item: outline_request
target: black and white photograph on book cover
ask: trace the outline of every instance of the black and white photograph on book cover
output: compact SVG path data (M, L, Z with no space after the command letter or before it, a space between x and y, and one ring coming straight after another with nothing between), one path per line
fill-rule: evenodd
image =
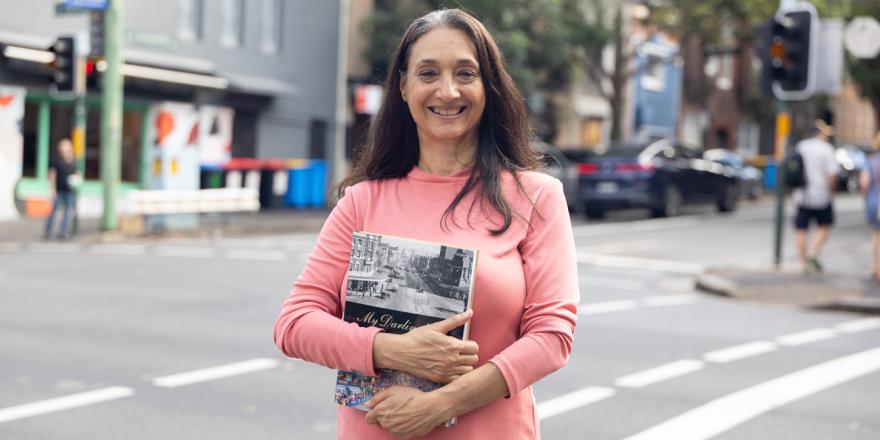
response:
M401 312L438 318L442 319L467 310L475 266L475 251L456 247L362 232L354 232L346 296L346 302Z

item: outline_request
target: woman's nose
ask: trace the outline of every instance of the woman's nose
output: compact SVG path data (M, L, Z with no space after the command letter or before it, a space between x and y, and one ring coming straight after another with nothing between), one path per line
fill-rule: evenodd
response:
M440 89L438 93L440 98L445 99L455 99L459 97L460 93L458 87L453 77L447 77L442 80L440 85Z

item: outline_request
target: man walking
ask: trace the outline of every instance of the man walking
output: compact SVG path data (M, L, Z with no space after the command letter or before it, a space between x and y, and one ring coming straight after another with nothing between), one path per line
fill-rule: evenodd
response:
M77 170L72 144L69 139L61 139L57 145L58 155L50 166L48 175L51 188L54 194L54 199L52 209L45 226L44 239L50 239L55 217L60 209L63 213L58 238L65 239L69 237L68 223L75 209L76 198L75 190L81 180Z
M833 211L832 200L837 178L838 167L833 148L827 141L832 133L832 128L822 120L817 120L810 132L811 137L801 141L794 147L803 159L806 185L794 191L794 198L797 208L795 223L796 232L795 241L805 274L822 272L822 265L819 257L823 246L830 234L830 228L833 224ZM808 245L809 239L808 234L810 225L814 221L817 225L811 249Z

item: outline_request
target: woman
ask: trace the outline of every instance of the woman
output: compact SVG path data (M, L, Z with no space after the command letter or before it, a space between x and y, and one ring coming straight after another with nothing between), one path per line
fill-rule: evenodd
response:
M865 198L865 206L866 218L873 231L873 243L874 265L872 276L874 282L880 284L880 218L878 218L880 207L880 156L877 152L880 148L880 130L875 135L873 142L875 153L870 156L866 162L866 167L860 172L860 187Z
M539 430L531 384L565 365L571 349L579 299L574 246L570 221L560 181L534 171L539 161L530 147L530 134L523 100L503 66L503 59L492 37L478 20L458 9L434 11L414 21L404 35L389 69L384 99L358 163L337 188L341 198L321 231L315 248L284 306L275 326L275 341L285 354L333 368L359 371L372 375L387 367L448 384L430 393L406 387L392 387L372 397L368 414L348 407L339 407L338 439L410 438L427 434L429 439L539 439ZM352 231L365 231L479 249L473 310L399 336L341 321ZM444 334L472 318L469 341L461 341ZM459 422L451 428L437 427L454 416Z

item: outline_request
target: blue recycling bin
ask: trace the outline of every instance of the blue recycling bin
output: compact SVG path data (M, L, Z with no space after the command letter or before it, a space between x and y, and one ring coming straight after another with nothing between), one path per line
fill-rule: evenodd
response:
M310 160L303 166L289 169L288 190L285 199L285 205L299 209L308 208L323 208L326 204L326 161L320 160Z
M769 161L764 169L764 184L765 188L770 189L775 188L776 182L777 166L775 162Z

